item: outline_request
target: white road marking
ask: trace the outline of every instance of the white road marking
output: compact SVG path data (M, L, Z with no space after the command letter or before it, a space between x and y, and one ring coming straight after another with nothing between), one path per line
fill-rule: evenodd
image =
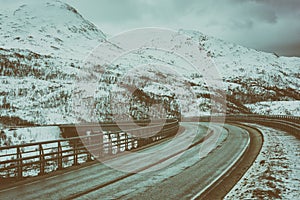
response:
M249 146L250 142L250 137L248 137L247 142L247 143L244 148L243 150L231 164L213 181L191 198L191 200L195 200L196 199L205 191L215 183L226 173L234 166L232 165L235 165L245 152ZM242 132L248 134L249 136L249 132L247 131L242 131Z

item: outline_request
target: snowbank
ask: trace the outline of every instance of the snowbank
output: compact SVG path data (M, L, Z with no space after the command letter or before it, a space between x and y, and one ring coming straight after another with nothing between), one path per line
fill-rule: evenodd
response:
M299 167L300 163L299 157L300 143L295 137L287 134L287 133L273 129L261 126L257 126L263 133L264 139L264 143L261 151L256 160L250 168L241 179L226 196L225 199L294 199L298 199L300 195L299 189L300 187L300 178L299 180L300 171Z

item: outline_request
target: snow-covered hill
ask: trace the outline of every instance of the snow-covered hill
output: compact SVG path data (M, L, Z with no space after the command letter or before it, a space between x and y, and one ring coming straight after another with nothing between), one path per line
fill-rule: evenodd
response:
M260 102L253 104L246 104L246 105L251 111L255 113L259 113L267 115L285 115L300 116L300 102L298 101L276 101L274 102Z
M118 64L111 66L106 65L104 59L102 65L92 65L83 61L98 44L106 42L105 34L79 14L74 8L60 1L40 0L26 0L11 3L0 8L0 102L1 116L6 119L12 117L39 124L66 123L77 122L81 120L90 121L106 120L125 112L121 119L132 116L137 119L151 117L189 116L203 114L210 114L212 105L217 105L217 111L221 113L258 112L265 113L264 108L258 109L253 108L261 102L271 101L276 102L285 101L285 105L292 101L294 106L299 107L300 93L300 58L291 58L279 57L274 54L261 52L213 38L196 31L179 30L177 34L184 34L191 38L199 47L215 64L223 79L225 87L227 102L227 109L219 102L210 100L225 98L219 90L210 90L205 83L202 75L194 71L182 72L180 68L187 64L171 55L161 54L157 56L157 52L147 51L130 54L118 60ZM92 93L84 93L78 85L79 80L83 82L88 80L91 87L95 89ZM136 69L134 67L150 61L153 65L142 69ZM84 110L78 111L73 107L80 104L84 104ZM163 70L162 65L181 73L180 77L171 70ZM117 46L112 44L111 51L118 51ZM186 41L178 41L171 39L179 44Z
M226 42L221 40L206 36L198 32L189 31L185 32L195 38L199 42L200 48L206 50L212 58L223 77L224 82L228 83L227 85L229 94L236 93L240 94L245 97L240 99L244 102L254 103L262 100L260 99L275 100L284 100L282 99L293 100L300 98L299 90L300 86L299 80L300 78L300 58L295 58L279 57L275 54L261 52ZM239 99L238 95L233 96Z
M94 25L85 19L72 7L66 4L56 0L24 0L1 5L0 20L0 47L8 49L13 48L20 49L27 49L36 53L44 55L50 55L56 57L73 58L84 59L87 53L96 45L105 39L105 35Z
M59 1L35 0L26 0L7 3L1 5L0 12L0 76L1 81L0 94L1 116L18 117L27 121L43 124L60 123L75 120L66 111L66 107L68 100L65 96L70 96L72 84L78 75L85 73L80 69L83 64L83 60L92 49L101 42L105 40L105 35L90 22L84 19L75 9L68 5Z

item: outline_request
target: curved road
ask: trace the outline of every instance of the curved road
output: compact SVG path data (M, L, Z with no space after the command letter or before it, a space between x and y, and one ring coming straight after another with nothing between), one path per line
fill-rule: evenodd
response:
M241 155L246 149L249 142L249 136L248 132L239 127L231 125L224 125L224 127L217 124L212 127L214 134L206 135L207 123L186 123L182 123L186 130L182 134L178 135L170 141L166 141L134 153L127 154L102 163L96 163L85 167L67 171L62 171L52 176L48 176L40 177L33 182L21 182L13 187L0 189L0 199L103 199L122 198L127 199L131 198L152 199L172 199L176 198L185 199L190 199L209 186L215 180L221 176ZM200 143L204 137L206 138L205 142ZM210 147L216 145L215 149Z

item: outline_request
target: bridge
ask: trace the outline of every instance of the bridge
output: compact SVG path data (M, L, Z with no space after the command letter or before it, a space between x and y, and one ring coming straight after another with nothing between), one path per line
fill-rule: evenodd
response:
M242 115L228 115L225 119L225 124L221 123L225 116L214 116L214 123L210 123L212 116L196 118L185 118L180 122L173 120L165 121L162 126L158 121L148 126L147 122L138 127L132 127L124 122L122 125L127 128L121 130L114 124L107 124L100 127L90 124L74 125L62 125L61 129L65 135L64 139L4 147L0 147L0 151L8 153L0 156L0 172L1 176L0 199L91 199L136 198L171 199L175 198L188 199L218 199L226 195L252 164L255 160L263 144L263 137L260 131L250 124L258 124L283 130L294 135L299 139L300 127L300 117L282 116ZM76 136L76 131L83 133Z

